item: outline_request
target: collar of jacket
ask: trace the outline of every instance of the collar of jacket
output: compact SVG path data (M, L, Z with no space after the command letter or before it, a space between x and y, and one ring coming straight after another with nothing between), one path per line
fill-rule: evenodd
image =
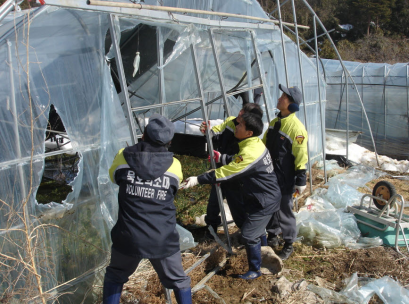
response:
M240 149L245 146L252 143L252 142L256 142L260 140L257 136L253 136L242 140L238 142Z
M287 116L283 117L281 115L281 111L277 116L278 118L282 120L286 119L286 118L291 118L295 116L295 113L292 113ZM291 119L288 119L289 120Z

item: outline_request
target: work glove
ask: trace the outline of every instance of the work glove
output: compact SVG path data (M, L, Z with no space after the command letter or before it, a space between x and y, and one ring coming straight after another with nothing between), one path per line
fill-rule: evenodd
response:
M205 121L203 121L200 126L199 129L202 134L205 134L207 127L211 128L210 127L210 121L208 121L208 125L207 126Z
M214 158L214 159L216 163L220 163L221 159L221 153L215 150L213 150ZM210 158L210 154L208 157L208 161L211 162Z
M295 194L297 195L301 195L304 191L306 189L306 185L302 186L297 186L296 184L295 189Z
M184 185L180 188L185 189L190 188L195 186L199 184L198 179L196 176L194 176L187 178L185 181L185 185Z

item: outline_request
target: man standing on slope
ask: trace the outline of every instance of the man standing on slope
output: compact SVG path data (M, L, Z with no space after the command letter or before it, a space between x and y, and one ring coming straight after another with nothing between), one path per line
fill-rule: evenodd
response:
M176 229L176 210L173 200L183 178L180 163L167 148L174 135L174 126L169 120L162 116L155 114L150 117L141 142L121 150L117 154L109 171L111 181L119 185L118 201L119 205L118 220L111 232L111 237L113 242L110 263L106 270L103 291L103 304L118 304L123 286L143 258L148 258L158 275L161 282L166 288L173 289L178 304L192 304L191 297L190 279L183 270L179 241L179 235Z
M302 100L302 93L297 86L288 88L280 84L279 89L283 92L277 103L277 109L281 111L274 120L272 120L268 129L264 135L263 140L272 157L274 168L278 181L282 195L280 210L273 215L267 227L268 237L268 244L273 247L277 248L279 244L277 236L282 231L282 236L285 242L284 246L278 256L283 260L288 259L294 250L292 245L295 240L297 235L296 228L296 220L292 211L293 205L293 194L300 195L306 188L306 165L308 161L307 143L308 137L305 127L296 116L294 112L299 111L299 106Z

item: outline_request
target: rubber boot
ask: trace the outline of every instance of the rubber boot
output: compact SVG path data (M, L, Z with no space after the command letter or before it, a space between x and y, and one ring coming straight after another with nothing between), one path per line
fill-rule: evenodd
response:
M249 267L249 271L243 275L239 275L239 279L240 278L247 280L250 280L255 279L261 276L260 265L261 267L261 243L256 244L258 245L246 245L247 256Z
M183 289L175 289L173 290L178 304L192 304L192 301L191 288L185 288Z
M281 252L277 255L282 259L280 260L287 260L293 252L293 247L292 243L285 243L283 247Z
M266 234L262 234L264 235L260 236L261 244L261 246L267 246L268 244L267 242L267 238Z
M114 283L110 282L104 282L103 291L103 304L118 304L120 301L121 293L123 288L123 284Z

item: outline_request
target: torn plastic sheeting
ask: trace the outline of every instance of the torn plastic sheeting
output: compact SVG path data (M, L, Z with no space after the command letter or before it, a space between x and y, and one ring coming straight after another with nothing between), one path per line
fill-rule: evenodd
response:
M300 212L304 210L311 212L335 211L336 210L334 206L331 203L321 196L314 195L307 198L303 207L300 208Z
M335 170L340 170L342 169L338 164L337 160L325 160L325 167L327 171L327 172ZM324 167L324 162L322 161L318 161L317 166L316 164L317 169L323 169Z
M385 303L392 304L400 304L409 303L409 291L403 287L397 282L387 276L386 276L379 279L371 282L364 286L365 287L360 288L359 292L365 299L364 303L368 303L372 297L375 292L379 298Z
M325 193L325 198L337 209L341 208L345 209L348 206L359 205L361 199L364 194L358 191L348 184L342 181L343 182L339 181L335 182L330 182L328 190L326 194Z
M357 273L354 273L351 277L345 280L345 287L339 292L320 287L310 284L308 287L309 290L317 294L327 303L354 303L365 304L369 302L375 293L384 303L393 304L409 303L409 291L401 286L400 284L389 277L386 276L380 279L362 278L358 278Z
M344 245L352 249L376 247L384 244L380 238L360 238L361 233L357 225L356 219L353 214L344 212L346 206L359 203L363 194L344 183L332 183L328 190L320 188L316 189L311 197L307 198L305 205L296 216L298 236L303 238L303 243L312 246L320 248L335 248Z
M118 43L121 39L121 29L118 16L116 14L114 17L114 28ZM109 60L113 59L115 56L115 50L112 42L110 48L106 55L106 59ZM111 40L112 38L112 33L111 35Z
M345 287L339 292L328 289L310 284L308 287L309 290L319 295L323 299L325 303L347 303L351 304L358 303L366 303L365 298L359 291L359 282L358 277L356 272L351 277L344 280Z
M330 184L342 182L356 189L363 186L370 181L382 175L381 173L376 171L374 168L361 165L357 165L348 169L346 172L333 177L328 181L327 185L332 185Z
M342 245L355 244L359 238L360 234L360 230L358 228L355 217L351 214L345 213L341 210L336 211L314 212L302 211L296 215L298 236L303 236L303 243L312 246L320 248L324 247L327 248L334 248L339 247Z
M346 244L346 248L347 247L351 249L358 249L374 247L382 246L383 244L383 240L379 237L360 237L357 242L353 242Z
M71 210L73 206L74 205L69 203L63 202L61 203L51 202L47 204L38 204L36 201L36 206L38 217L44 220L54 219L58 219L63 217L66 211Z
M67 202L74 202L76 197L78 197L79 193L81 187L79 186L82 182L83 172L83 158L81 153L79 153L78 171L76 176L74 178L68 185L72 188L71 192L67 195L66 199L61 202L63 203L52 202L45 204L39 204L36 199L35 206L38 218L40 218L43 220L56 219L60 219L64 216L65 212L70 210L73 208L74 204ZM39 174L43 175L44 169L44 164L43 167Z
M201 42L201 39L200 34L196 27L192 24L189 24L182 33L181 33L176 42L172 52L165 62L162 66L158 66L158 69L162 69L172 61L178 57L187 49L193 44L193 45L197 44Z
M332 290L317 286L310 284L307 288L321 297L324 301L324 303L342 303L353 304L357 303L357 302L350 300L345 296L339 293Z

